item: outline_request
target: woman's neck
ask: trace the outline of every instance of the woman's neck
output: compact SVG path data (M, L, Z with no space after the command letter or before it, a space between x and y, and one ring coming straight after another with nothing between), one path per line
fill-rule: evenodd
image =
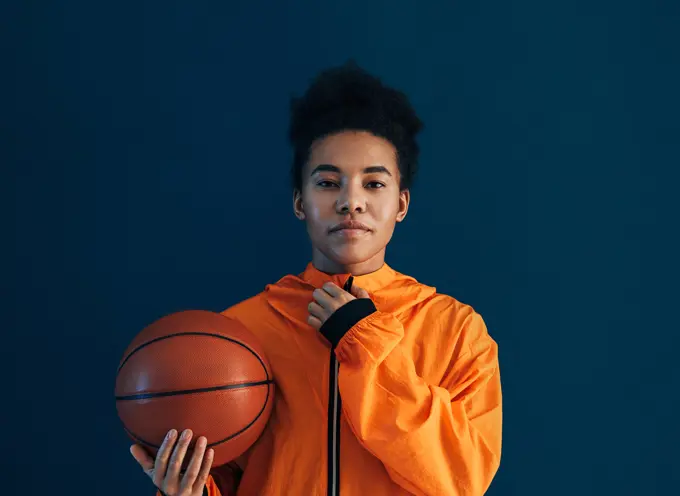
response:
M312 264L319 271L329 274L350 274L354 276L358 276L368 274L379 270L384 264L385 254L384 250L367 260L356 263L349 264L345 264L331 260L318 250L313 248Z

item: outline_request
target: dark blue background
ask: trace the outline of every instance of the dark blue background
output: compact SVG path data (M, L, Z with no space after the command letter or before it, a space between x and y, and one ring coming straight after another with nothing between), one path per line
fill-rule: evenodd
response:
M129 454L113 402L113 378L121 353L136 331L162 315L189 307L221 310L257 292L286 273L302 271L310 253L303 227L292 216L287 178L290 153L286 140L289 95L302 92L316 71L352 58L409 94L428 127L422 138L422 169L407 222L399 228L387 256L389 264L477 308L500 346L505 408L503 462L489 495L629 495L676 494L680 483L677 462L677 335L679 108L680 3L673 1L515 1L479 2L239 1L217 2L3 2L0 8L1 85L0 132L5 245L10 252L2 284L9 329L4 326L3 361L10 365L12 400L5 408L3 466L23 494L151 495L154 491Z

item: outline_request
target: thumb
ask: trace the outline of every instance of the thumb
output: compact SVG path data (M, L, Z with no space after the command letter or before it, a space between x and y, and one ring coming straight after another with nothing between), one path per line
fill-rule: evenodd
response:
M357 286L352 286L350 289L351 294L357 298L370 298L370 297L367 291Z
M154 460L147 452L143 447L137 444L135 444L130 447L130 451L132 455L135 459L140 465L144 471L148 473L154 469Z

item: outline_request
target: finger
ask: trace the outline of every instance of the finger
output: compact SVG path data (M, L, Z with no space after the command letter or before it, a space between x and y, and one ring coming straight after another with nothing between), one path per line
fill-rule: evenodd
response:
M214 458L214 449L207 449L203 458L201 467L196 480L193 487L194 489L193 493L197 493L199 489L200 491L206 485L210 472Z
M319 303L322 307L330 308L333 303L333 296L324 290L322 289L315 289L312 295L318 304Z
M361 288L357 286L352 286L354 287L350 288L351 294L357 298L370 298L368 292L362 288Z
M311 302L308 306L308 310L311 315L316 317L320 319L324 319L326 314L326 311L316 302Z
M182 434L174 450L167 469L165 480L170 482L178 480L181 468L192 436L192 432L190 429L186 429Z
M148 474L152 472L154 468L154 460L144 448L141 445L135 444L130 447L130 451L132 455L146 473Z
M335 284L331 282L326 282L322 287L323 290L329 294L334 297L337 297L347 292Z
M159 488L165 476L168 462L177 438L177 432L175 429L171 429L167 434L155 458L155 464L153 472L153 483Z
M322 325L322 321L318 318L312 315L309 315L307 319L308 324L312 326L314 328L318 330L320 330L320 329Z
M344 290L332 283L327 283L322 287L324 292L328 293L331 297L332 310L334 310L354 299L355 299L354 295L350 292Z
M189 463L185 474L182 480L182 488L191 488L193 487L202 465L203 459L207 444L207 440L203 435L197 439L193 454Z

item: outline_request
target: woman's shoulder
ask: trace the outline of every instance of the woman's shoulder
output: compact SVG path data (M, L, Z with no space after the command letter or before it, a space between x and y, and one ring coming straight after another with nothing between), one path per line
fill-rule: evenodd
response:
M287 320L283 316L295 313L298 307L302 308L306 306L306 301L311 290L305 286L304 281L294 275L287 275L273 283L267 284L261 292L246 298L224 309L220 313L225 316L236 320L250 330L257 333L268 328L277 329L282 327L281 320Z

